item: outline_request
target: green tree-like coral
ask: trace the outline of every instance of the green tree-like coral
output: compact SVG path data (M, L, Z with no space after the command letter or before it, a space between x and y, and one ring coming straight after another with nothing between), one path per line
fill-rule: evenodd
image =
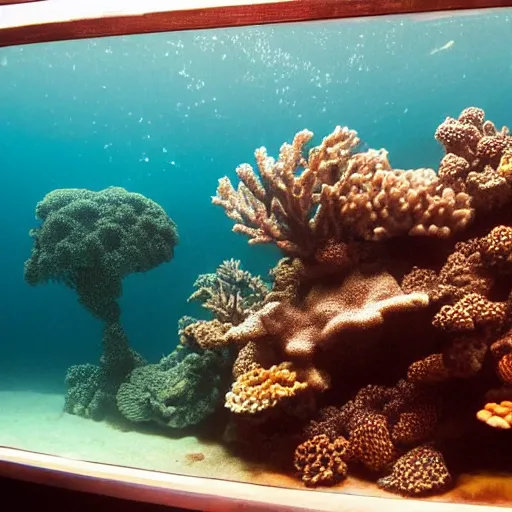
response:
M138 193L132 193L120 187L109 187L98 192L85 189L58 189L48 193L36 207L36 217L43 223L29 232L34 242L31 256L25 263L25 280L32 286L53 281L65 284L76 292L80 302L91 314L105 322L103 349L99 367L91 365L71 366L65 379L69 387L65 407L67 412L97 419L102 418L115 403L115 396L120 385L134 368L144 364L142 358L132 350L120 324L120 309L117 301L122 293L122 280L129 274L148 271L172 259L178 238L176 225L158 204Z

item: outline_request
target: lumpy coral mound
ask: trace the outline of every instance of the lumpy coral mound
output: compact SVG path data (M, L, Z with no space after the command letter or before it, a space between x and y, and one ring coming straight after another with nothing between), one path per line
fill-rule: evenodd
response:
M42 221L41 226L31 230L30 234L34 241L31 257L25 262L25 279L31 286L53 280L64 283L76 291L82 304L93 314L105 321L118 321L119 309L116 303L122 292L122 279L131 273L144 272L172 259L174 248L178 240L176 226L158 204L138 193L131 193L120 187L111 187L97 192L84 189L58 189L48 193L36 207L36 218Z
M100 191L81 189L58 189L48 193L36 207L36 217L42 225L29 231L34 243L31 256L25 263L25 279L31 286L56 281L69 287L77 293L80 303L94 316L105 322L101 357L99 366L88 364L71 366L66 377L68 389L65 404L65 412L100 420L115 408L115 399L118 388L134 369L146 364L142 357L132 350L120 323L120 308L117 301L122 296L122 280L129 274L148 271L172 259L178 239L176 225L160 205L140 194L130 192L120 187L110 187Z
M303 129L272 158L265 147L255 150L255 166L246 163L237 167L238 184L222 177L212 203L222 207L234 224L233 231L248 237L250 244L275 244L284 256L271 272L272 288L254 309L232 321L227 317L196 330L194 336L234 352L233 386L225 398L234 423L261 433L250 440L275 447L296 443L287 460L307 486L336 484L358 467L383 489L408 497L443 492L455 482L458 472L493 467L503 458L503 437L510 429L512 381L512 140L507 127L497 128L478 107L470 107L441 123L434 135L446 152L437 168L395 169L385 148L360 151L358 133L340 125L312 148L313 133ZM284 361L291 368L285 379L276 377ZM284 406L293 394L293 406Z

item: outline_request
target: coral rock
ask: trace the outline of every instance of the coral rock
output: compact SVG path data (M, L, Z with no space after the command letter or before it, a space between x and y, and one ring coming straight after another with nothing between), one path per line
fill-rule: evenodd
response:
M391 474L378 480L377 484L381 488L405 496L418 496L443 491L448 487L452 480L451 476L447 468L442 454L437 450L428 445L422 445L411 450L399 458L393 466Z
M318 435L301 444L296 448L294 459L294 465L306 486L333 485L346 477L348 471L347 462L350 458L350 451L349 442L343 437L337 437L331 441L327 435Z
M433 354L421 360L411 364L408 370L407 377L413 383L432 384L444 381L450 378L450 371L446 367L444 363L442 354Z
M508 353L502 357L498 363L497 368L498 373L503 382L507 384L512 384L512 353Z
M366 414L360 416L355 427L351 430L349 438L354 459L360 462L369 469L376 472L380 471L392 462L396 457L396 452L387 423L386 417L378 414Z

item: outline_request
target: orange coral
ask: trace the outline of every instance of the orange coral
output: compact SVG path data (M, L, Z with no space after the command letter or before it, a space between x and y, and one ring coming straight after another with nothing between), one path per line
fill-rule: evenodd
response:
M308 384L296 381L296 373L290 370L291 366L290 363L283 363L264 370L261 366L239 376L232 386L231 391L226 394L225 402L225 406L235 413L240 414L254 414L275 407L278 403L284 399L290 398L307 389Z
M294 465L302 480L307 486L328 485L333 485L346 477L348 470L347 463L351 455L349 443L344 437L339 436L331 441L327 435L317 435L301 444L295 449Z
M508 384L512 384L512 353L508 353L501 358L498 363L497 367L497 371L500 377L504 383Z
M406 496L416 496L439 492L447 488L450 484L452 480L451 476L446 466L444 458L440 452L428 444L414 448L399 458L393 466L391 474L378 480L377 485L383 489Z
M476 417L479 420L494 428L503 429L508 429L512 428L512 401L502 401L500 404L492 402L486 404L482 410L478 411Z

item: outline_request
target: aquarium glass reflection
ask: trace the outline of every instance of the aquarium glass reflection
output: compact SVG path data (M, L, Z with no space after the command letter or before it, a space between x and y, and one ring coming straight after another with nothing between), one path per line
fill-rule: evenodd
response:
M499 504L512 504L512 468L507 450L512 441L512 138L506 125L512 124L512 10L492 10L445 14L389 17L129 36L14 47L0 50L2 117L0 121L1 167L2 276L0 366L0 445L76 459L196 476L363 495Z

